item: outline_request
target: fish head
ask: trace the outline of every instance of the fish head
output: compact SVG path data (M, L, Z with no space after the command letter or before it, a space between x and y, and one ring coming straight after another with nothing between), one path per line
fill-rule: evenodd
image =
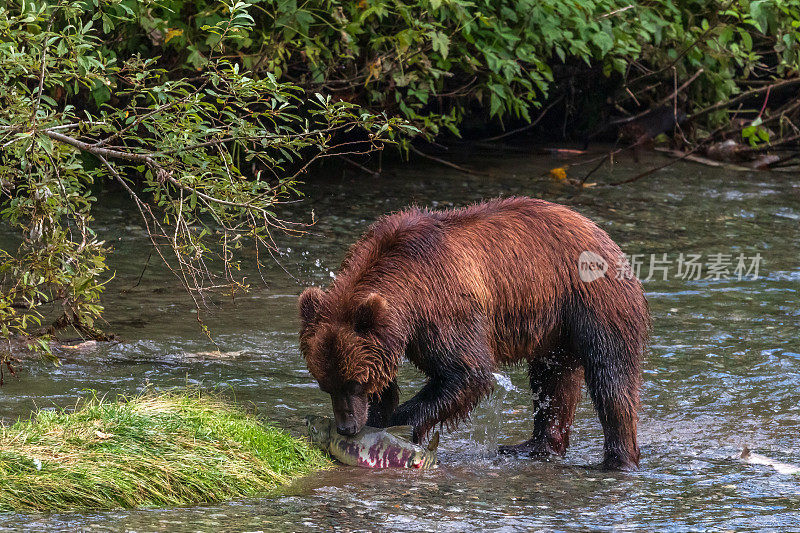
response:
M309 436L313 444L323 448L327 447L331 439L332 423L332 419L318 416L310 415L306 417L306 423L308 430Z

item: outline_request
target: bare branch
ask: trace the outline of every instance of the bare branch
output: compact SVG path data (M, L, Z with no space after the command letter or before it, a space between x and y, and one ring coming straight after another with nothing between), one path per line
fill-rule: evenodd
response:
M565 95L562 95L547 106L546 106L534 121L524 126L504 133L496 136L484 139L479 142L490 142L500 140L510 136L516 134L534 127L541 121L549 110L563 99Z
M685 89L703 73L704 69L701 68L696 72L685 82L681 86L677 88L669 95L663 98L646 110L633 116L609 122L608 127L612 126L629 123L647 115L654 109L658 108L663 105L674 99L679 93Z
M800 84L800 78L795 78L784 80L762 87L743 92L736 97L732 99L709 106L689 116L687 120L694 120L711 112L734 105L756 95L760 94L769 90L774 90L780 88L784 88Z
M618 14L627 11L636 7L634 4L630 4L630 5L623 7L604 14L596 18L595 20L599 20L617 15Z
M470 169L456 164L441 158L436 157L425 153L419 150L414 146L409 144L409 149L420 156L425 158L436 162L443 165L468 174L479 175L486 175L486 173L481 172Z
M145 163L155 169L161 168L153 158L153 154L141 154L128 152L124 152L119 150L100 147L76 139L57 132L51 129L41 130L41 133L53 139L70 145L99 157L105 158L122 159L132 161Z

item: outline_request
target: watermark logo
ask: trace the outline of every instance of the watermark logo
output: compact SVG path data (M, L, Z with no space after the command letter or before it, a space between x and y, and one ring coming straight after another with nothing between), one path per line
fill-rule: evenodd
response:
M687 253L680 253L674 258L663 252L662 254L648 254L620 255L614 264L614 272L608 274L620 279L630 279L637 278L643 281L677 279L688 281L703 280L758 280L763 259L760 253L750 256L741 253L737 254L713 253L707 255ZM609 269L609 263L598 253L587 250L581 253L578 260L578 271L581 281L588 283L603 277Z
M580 279L584 282L589 283L598 279L604 276L608 269L608 262L601 256L597 253L586 250L580 253L578 260L578 268Z

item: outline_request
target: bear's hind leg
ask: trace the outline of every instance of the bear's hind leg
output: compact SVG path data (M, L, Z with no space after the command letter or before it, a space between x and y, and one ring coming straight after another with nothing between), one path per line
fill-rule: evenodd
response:
M632 336L626 339L587 312L586 317L579 322L574 334L575 345L583 363L587 387L604 431L604 457L602 468L616 470L635 470L638 466L640 454L637 442L639 395L641 380L641 354L644 335Z
M586 381L604 432L604 460L601 467L611 470L635 470L638 466L640 454L637 442L637 435L639 396L639 376L627 370L611 372L605 365L586 367Z
M573 423L575 411L581 396L581 387L583 380L583 369L579 364L572 362L564 363L559 355L559 362L546 358L537 359L530 363L529 374L531 387L534 397L534 430L531 439L518 445L499 447L498 453L505 454L523 455L531 457L546 457L552 455L564 456L569 443L569 436Z

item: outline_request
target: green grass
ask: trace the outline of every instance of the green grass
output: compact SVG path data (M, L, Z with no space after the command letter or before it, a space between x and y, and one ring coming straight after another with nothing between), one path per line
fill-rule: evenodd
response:
M18 422L10 427L0 426L0 512L60 511L143 506L171 506L213 502L266 492L291 479L328 465L328 461L308 444L280 430L263 425L255 417L217 397L202 395L197 392L167 392L111 401L92 398L83 402L73 411L40 411L27 420Z

